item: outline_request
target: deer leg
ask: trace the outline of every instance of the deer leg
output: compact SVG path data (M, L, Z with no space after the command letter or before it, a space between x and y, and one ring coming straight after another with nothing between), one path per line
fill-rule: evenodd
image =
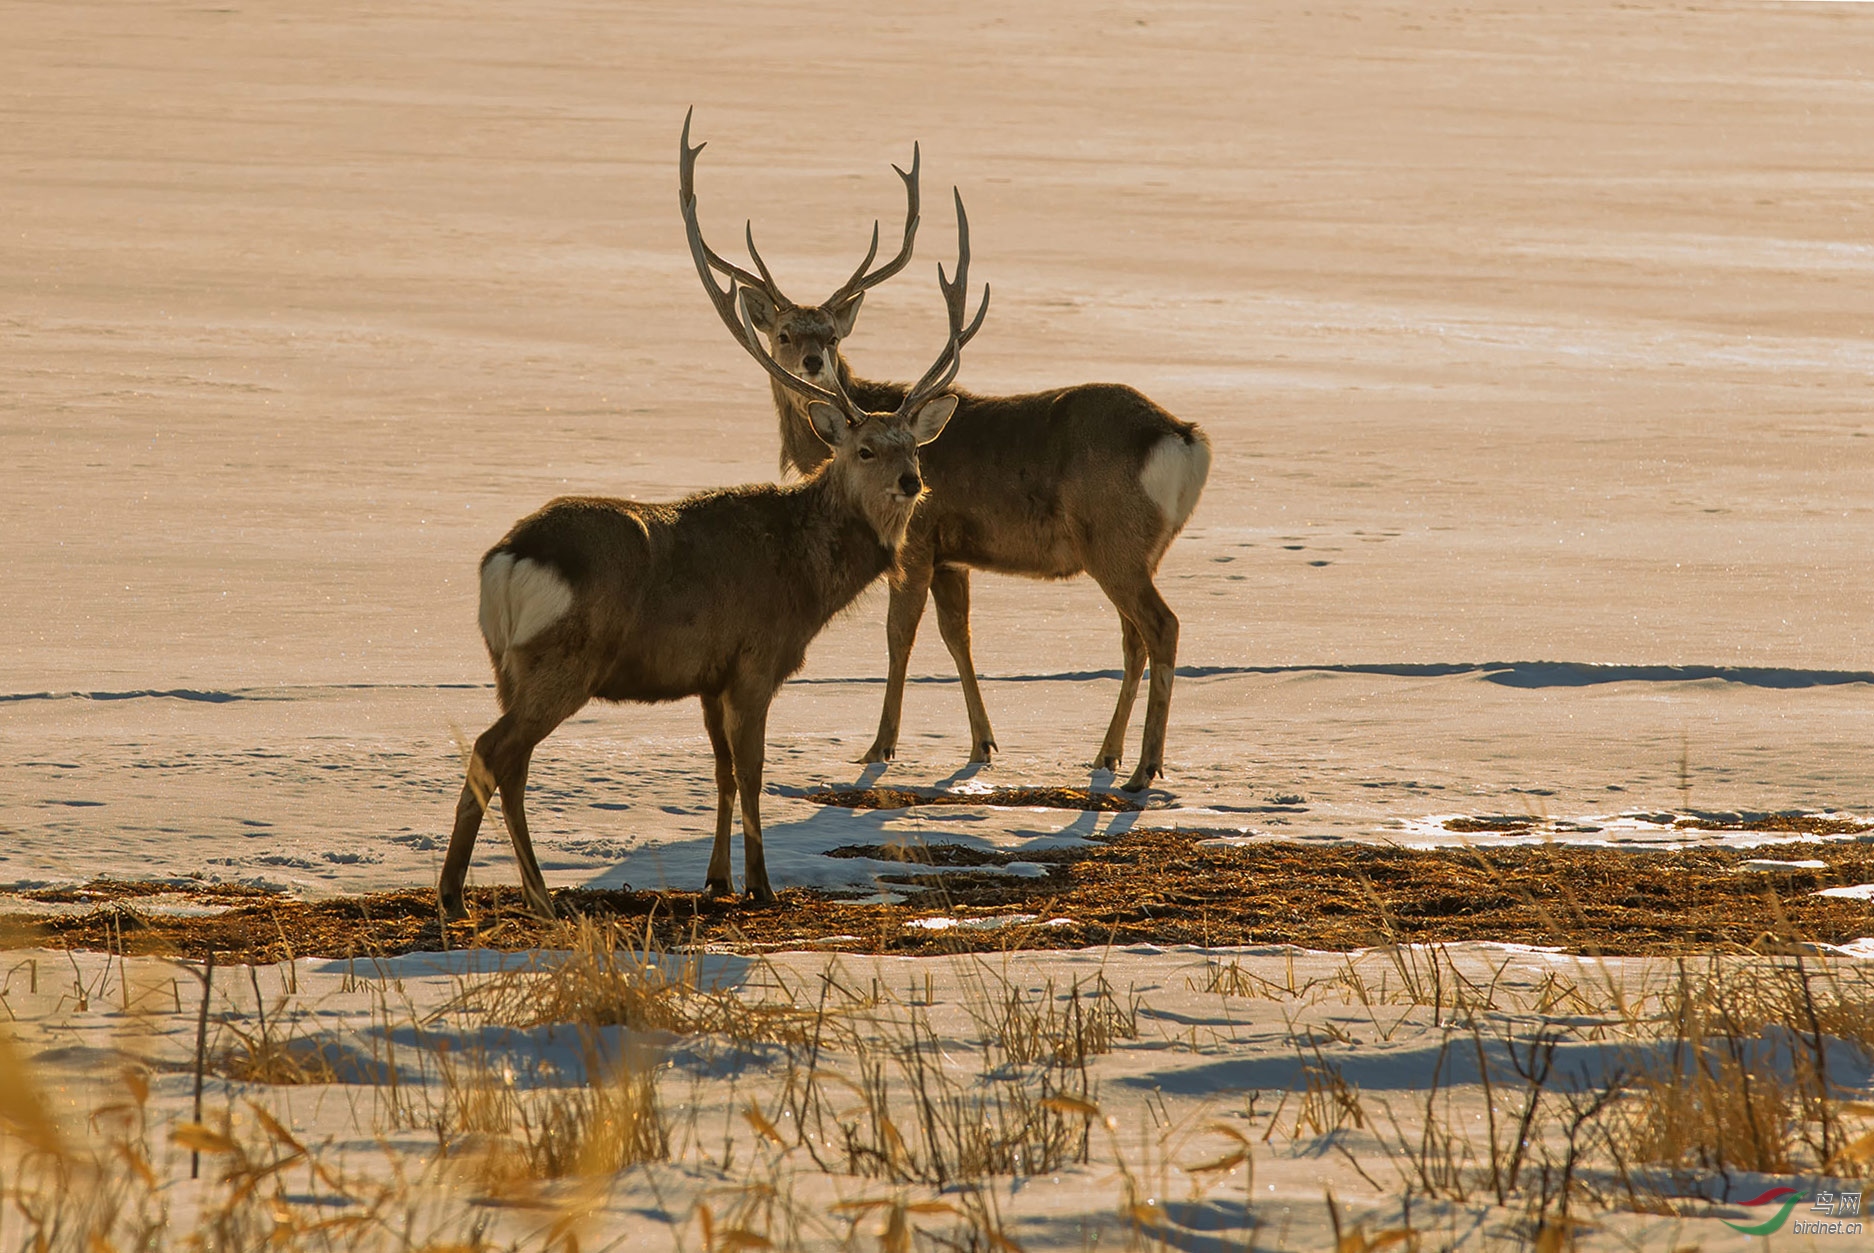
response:
M1123 758L1124 743L1139 684L1145 668L1148 652L1144 637L1130 619L1120 614L1124 655L1124 673L1116 707L1094 767L1117 772Z
M486 764L495 744L507 731L510 719L505 715L478 739L472 752L439 882L439 904L445 918L458 919L467 917L463 896L463 886L475 843L486 811L493 798L494 777Z
M492 785L501 797L503 817L519 863L524 898L534 912L548 918L555 914L536 860L526 826L523 796L532 750L546 732L538 733L514 711L508 712L477 740L464 789L458 803L456 823L445 859L439 886L440 903L446 917L465 917L462 887Z
M439 883L440 904L447 917L465 917L462 887L491 790L500 794L503 817L519 863L524 898L534 913L551 918L555 913L531 845L525 817L523 796L533 748L586 702L587 692L574 681L520 683L509 674L502 676L502 697L507 710L476 742Z
M702 699L705 722L714 755L718 802L715 838L706 875L705 892L711 896L732 895L730 839L736 789L734 761L724 723L724 711L721 696L705 694Z
M970 762L987 762L997 747L989 722L973 663L969 622L970 596L969 570L959 566L938 566L933 573L931 588L941 635L954 661L962 684L971 733Z
M733 757L734 773L740 796L744 837L745 883L748 896L757 904L772 904L776 899L766 872L759 812L759 802L765 753L765 724L772 692L764 694L745 694L726 702L725 729Z
M524 793L534 742L521 747L513 764L498 776L503 816L513 846L520 872L523 897L533 913L542 918L554 918L556 914L531 844L524 811Z
M909 659L928 595L933 573L930 564L907 562L900 578L891 583L887 623L889 666L886 694L876 738L873 744L859 760L863 763L889 762L894 755L899 733L904 688L908 672Z
M1123 790L1140 791L1163 772L1163 755L1179 632L1179 621L1155 588L1148 569L1120 570L1089 570L1118 610L1143 639L1150 664L1147 712L1139 759Z

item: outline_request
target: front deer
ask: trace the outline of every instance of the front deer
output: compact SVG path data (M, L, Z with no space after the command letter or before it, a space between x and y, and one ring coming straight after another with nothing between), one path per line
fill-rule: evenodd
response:
M931 490L911 521L888 607L889 676L877 737L861 761L888 761L895 752L909 658L927 597L935 598L939 630L959 673L971 727L971 762L985 762L996 747L972 662L969 626L969 569L1050 579L1091 573L1120 615L1125 667L1117 704L1094 766L1115 771L1120 765L1129 718L1148 657L1152 673L1140 758L1124 789L1143 790L1161 771L1180 623L1153 584L1157 566L1198 503L1212 459L1208 439L1197 425L1177 419L1129 386L1088 384L1025 395L986 398L961 392L945 440L924 456L924 476ZM906 187L908 204L902 248L889 263L871 271L879 236L852 277L820 306L796 305L781 294L748 233L747 246L759 274L736 266L697 241L699 272L714 268L745 287L744 305L784 369L825 386L838 386L867 408L894 408L907 393L903 385L858 379L838 349L851 331L866 290L901 270L911 255L919 214L916 149L911 170L897 170ZM774 395L780 424L782 465L810 474L829 454L811 435L805 406L777 375ZM685 118L680 196L692 204L694 159Z
M747 891L759 903L774 900L763 857L759 812L767 712L778 688L804 661L806 647L832 616L893 565L923 488L918 448L937 438L957 405L949 391L965 344L980 326L989 296L966 326L968 226L958 199L959 259L954 283L938 273L949 316L948 343L929 372L887 411L864 412L835 383L823 388L793 377L762 349L734 279L723 291L702 268L712 299L745 348L783 385L802 397L806 420L826 452L817 468L797 483L739 486L660 505L593 497L563 497L517 523L481 564L480 626L495 669L501 716L476 742L438 889L445 914L463 916L463 881L491 791L498 791L529 907L545 917L554 913L528 834L522 798L534 746L590 700L658 702L699 695L716 763L718 817L705 888L714 895L730 893L730 829L737 790L742 806ZM696 241L692 203L684 208Z

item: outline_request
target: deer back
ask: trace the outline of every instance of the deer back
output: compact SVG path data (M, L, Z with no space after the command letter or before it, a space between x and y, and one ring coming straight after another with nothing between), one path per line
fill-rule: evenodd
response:
M605 699L655 701L723 690L737 680L776 684L803 665L807 645L829 619L890 567L896 555L865 517L853 509L830 472L783 487L761 484L705 493L666 505L598 497L563 497L521 520L484 559L484 567L503 556L551 571L570 592L570 608L525 644L536 669L543 658Z
M1147 467L1165 446L1190 448L1208 464L1207 444L1196 424L1180 420L1131 387L1117 384L1087 384L1013 396L985 396L962 392L944 437L923 451L923 471L930 490L909 524L907 548L980 569L1066 578L1081 572L1088 543L1122 543L1149 550L1169 542L1196 501L1162 501L1148 484ZM776 393L783 461L806 473L826 451L806 428L804 417ZM902 395L903 386L854 378L841 361L847 392L861 405L887 407Z

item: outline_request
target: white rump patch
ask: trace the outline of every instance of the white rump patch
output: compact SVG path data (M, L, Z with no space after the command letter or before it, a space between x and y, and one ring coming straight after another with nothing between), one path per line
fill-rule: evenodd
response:
M573 590L559 573L547 565L501 552L488 560L482 569L479 617L481 631L490 649L498 657L536 636L566 614L573 605Z
M1140 473L1140 482L1146 493L1158 507L1173 531L1180 530L1196 506L1207 478L1211 457L1208 441L1200 433L1189 442L1179 435L1167 435L1150 452Z

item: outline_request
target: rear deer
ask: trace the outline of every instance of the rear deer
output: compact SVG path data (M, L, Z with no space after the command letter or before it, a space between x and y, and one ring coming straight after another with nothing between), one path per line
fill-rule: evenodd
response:
M545 917L554 913L528 834L522 799L534 747L589 700L661 702L699 695L715 759L719 807L705 890L730 893L730 829L738 788L742 811L747 892L760 904L774 901L763 854L759 810L767 713L780 684L803 665L806 647L833 615L896 563L909 520L924 490L918 449L938 437L957 405L948 389L987 309L988 287L974 320L966 323L969 229L958 197L959 255L954 283L938 272L949 318L948 342L931 369L887 411L864 412L833 381L823 388L789 374L762 348L736 280L718 289L705 263L698 266L720 315L778 384L801 396L806 421L827 455L799 482L733 487L659 505L596 497L562 497L517 523L480 564L480 626L493 663L501 716L475 743L440 879L439 900L447 916L463 916L463 880L491 793L498 790L529 907ZM692 201L684 202L693 248L700 247Z
M1209 441L1198 425L1179 420L1129 386L1088 384L1025 395L986 398L961 391L946 439L923 457L929 493L911 520L897 573L893 574L888 612L889 677L877 737L860 761L883 762L894 756L909 658L928 594L935 598L939 630L958 670L970 724L972 762L986 762L996 746L972 664L969 624L970 568L1051 580L1089 572L1120 614L1125 667L1117 705L1093 766L1118 770L1131 712L1148 656L1152 673L1140 758L1124 789L1141 791L1161 772L1180 623L1153 584L1159 562L1196 507L1212 460ZM900 271L909 260L919 219L916 148L911 172L896 168L909 198L903 243L894 259L874 270L879 229L864 260L845 284L819 306L798 306L781 294L747 231L747 247L758 274L728 262L692 235L700 273L711 267L744 287L743 304L784 370L829 388L839 387L867 409L896 407L907 393L902 385L857 379L838 349L852 329L866 290ZM773 391L780 424L782 467L811 474L830 453L812 434L806 404L777 374ZM680 182L685 204L693 202L694 158L686 116Z

